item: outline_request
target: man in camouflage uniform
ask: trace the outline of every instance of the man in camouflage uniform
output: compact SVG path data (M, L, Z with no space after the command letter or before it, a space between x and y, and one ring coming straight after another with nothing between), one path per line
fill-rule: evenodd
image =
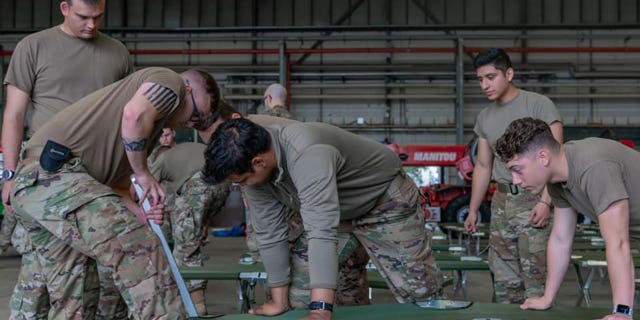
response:
M120 79L133 72L134 68L126 47L122 43L98 31L105 13L105 0L63 0L59 2L64 21L60 24L25 37L16 46L4 79L7 95L2 130L2 142L6 170L15 171L18 163L28 106L33 106L33 112L30 116L27 137L31 136L56 113L88 94ZM47 317L50 300L35 254L23 227L18 224L7 201L13 181L9 178L2 193L5 210L5 217L0 235L4 239L11 237L11 243L22 256L21 270L10 303L11 312L10 319L41 319ZM127 309L109 274L100 274L100 284L96 279L94 288L87 288L86 295L100 295L96 319L127 319ZM94 273L99 272L92 261L88 272ZM0 246L5 246L9 243L4 240Z
M269 86L266 90L263 96L264 105L265 109L261 114L277 117L285 118L289 119L293 119L293 117L285 105L286 104L287 92L285 88L281 84L275 83Z
M473 174L472 189L469 214L465 222L465 227L468 232L477 232L477 213L488 187L492 175L498 184L492 200L491 212L489 265L494 277L494 300L499 303L522 303L526 298L542 296L544 292L546 262L546 246L550 228L550 197L546 191L538 196L513 184L511 175L502 162L494 161L495 143L510 122L516 119L529 116L540 119L548 123L551 127L557 140L562 142L562 126L559 113L551 100L539 94L518 89L512 83L514 71L508 56L502 49L490 48L479 54L474 60L477 76L481 87L492 104L479 113L474 131L478 136L478 155Z
M23 158L19 163L14 185L10 195L18 220L27 229L43 271L51 301L50 319L85 319L93 316L87 305L93 303L83 293L86 284L91 283L86 274L87 260L94 259L113 273L113 278L134 319L183 319L184 311L177 289L158 239L145 224L148 218L162 224L165 193L146 167L146 155L152 146L146 142L156 140L163 127L184 127L205 128L210 125L212 106L217 104L219 93L217 85L211 75L201 70L188 70L180 75L166 68L148 68L139 71L82 99L60 112L36 132L26 145ZM153 207L146 214L129 196L129 177L132 172Z
M366 265L370 259L363 246L352 235L339 233L342 240L339 263L340 269L335 302L336 306L353 306L370 304L368 293L368 287ZM304 234L304 229L300 212L287 207L286 216L290 249L290 255L293 267L292 274L292 283L289 295L290 304L294 308L306 308L310 301L309 270L307 261L308 253L308 240ZM243 117L232 106L223 101L216 112L216 119L214 123L205 133L209 138L219 125L231 119L238 119ZM284 118L261 115L248 115L247 119L257 124L264 126L275 124L291 124L300 122ZM255 261L261 261L251 220L247 219L246 240L249 249L249 253ZM250 208L245 199L245 204L249 215L251 215Z
M327 124L319 123L300 123L260 126L246 119L232 119L221 125L214 134L205 154L205 176L212 181L230 181L244 185L259 248L267 273L272 300L249 312L256 314L273 315L289 310L289 287L298 284L290 281L289 235L285 215L288 207L301 213L305 234L295 246L307 247L308 256L299 262L309 265L310 313L318 318L332 319L332 305L335 301L340 260L347 256L338 253L347 247L348 238L341 235L339 229L362 243L398 301L403 302L425 300L436 296L441 288L441 274L436 266L430 246L430 236L425 229L418 188L402 169L399 157L383 145Z
M204 165L204 152L206 145L200 143L188 142L176 145L162 154L150 169L155 178L164 186L168 196L165 202L165 223L171 232L169 238L173 238L174 244L173 254L178 266L198 267L203 266L203 259L201 249L207 242L209 221L223 208L230 191L230 183L222 183L213 185L203 182L201 170ZM190 280L185 283L199 315L206 315L205 295L207 280Z

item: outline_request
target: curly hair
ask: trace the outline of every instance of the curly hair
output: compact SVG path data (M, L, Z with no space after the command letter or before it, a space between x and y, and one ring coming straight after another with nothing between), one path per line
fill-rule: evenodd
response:
M502 71L504 75L510 67L512 69L512 64L510 58L503 49L491 47L486 49L480 53L474 58L473 65L476 70L483 66L491 64L497 69Z
M495 146L496 152L502 161L506 163L514 158L515 156L525 154L529 152L537 150L544 147L555 153L559 152L560 145L555 139L548 124L541 120L529 117L515 120L509 124L504 133L497 141Z
M271 138L266 129L245 119L233 119L224 123L218 127L212 136L212 138L205 151L205 165L202 171L205 181L212 184L218 183L224 181L231 175L235 174L239 175L244 173L253 172L252 165L252 161L255 156L269 151L271 144Z

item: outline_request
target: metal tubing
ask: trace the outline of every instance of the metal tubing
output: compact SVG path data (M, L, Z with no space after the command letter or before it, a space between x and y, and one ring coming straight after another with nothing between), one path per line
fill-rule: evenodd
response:
M456 67L456 106L455 111L456 133L456 143L460 145L464 144L463 120L464 104L464 52L463 41L460 37L457 42Z

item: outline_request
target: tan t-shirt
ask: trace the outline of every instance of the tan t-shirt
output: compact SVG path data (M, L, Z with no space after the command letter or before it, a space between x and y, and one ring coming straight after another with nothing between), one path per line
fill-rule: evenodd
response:
M495 152L495 143L501 137L508 126L512 121L526 117L530 117L542 120L549 124L560 121L560 116L553 102L548 98L539 94L519 89L516 97L506 104L502 105L495 102L484 109L478 114L474 131L479 137L487 140L494 154L494 159L492 173L493 179L501 183L512 183L512 179L511 174Z
M304 221L304 227L309 239L309 250L311 287L326 288L335 287L337 279L337 257L336 250L338 221L356 218L368 213L390 186L391 182L401 171L401 162L397 155L380 143L356 135L328 124L295 122L287 125L273 125L265 126L271 137L278 165L272 180L265 185L244 187L251 210L251 220L256 232L257 241L269 279L269 286L285 285L289 280L288 236L285 207L300 212Z
M581 213L595 221L599 220L598 215L605 211L613 202L627 198L629 202L629 223L630 235L635 238L640 238L640 166L640 153L616 141L599 138L586 138L588 139L567 142L564 146L568 165L568 180L564 183L548 184L547 188L555 206L561 208L573 207L577 212Z
M206 145L194 142L187 142L178 144L173 147L166 150L157 160L150 168L151 174L160 182L166 183L173 191L177 191L177 189L197 172L202 170L205 162L204 157L204 153Z
M28 36L18 43L11 58L4 83L13 85L30 95L34 109L29 128L28 136L32 136L35 131L60 111L90 93L123 78L135 70L129 56L126 47L120 42L101 33L91 40L85 40L70 36L56 26Z
M185 95L185 89L182 77L174 71L164 68L153 67L140 70L121 80L89 95L60 112L35 133L26 146L27 150L43 147L48 139L64 145L71 149L73 156L80 157L84 166L89 174L100 182L109 185L124 177L131 172L130 166L122 143L121 128L123 111L125 106L143 83L156 83L169 89L175 96L172 104L163 104L163 108L157 109L162 117L155 122L153 132L147 141L155 141L159 138L164 124L170 115L177 110ZM154 144L148 143L148 153Z

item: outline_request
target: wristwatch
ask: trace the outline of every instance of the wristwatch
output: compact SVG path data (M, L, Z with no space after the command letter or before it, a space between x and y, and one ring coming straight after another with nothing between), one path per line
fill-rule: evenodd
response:
M333 305L322 301L311 301L308 306L309 310L326 310L332 312L333 309Z
M2 179L5 180L11 180L15 175L15 171L6 169L5 168L2 172Z
M631 307L626 305L619 304L615 306L612 311L613 314L620 314L625 315L631 317L633 317L633 311Z

